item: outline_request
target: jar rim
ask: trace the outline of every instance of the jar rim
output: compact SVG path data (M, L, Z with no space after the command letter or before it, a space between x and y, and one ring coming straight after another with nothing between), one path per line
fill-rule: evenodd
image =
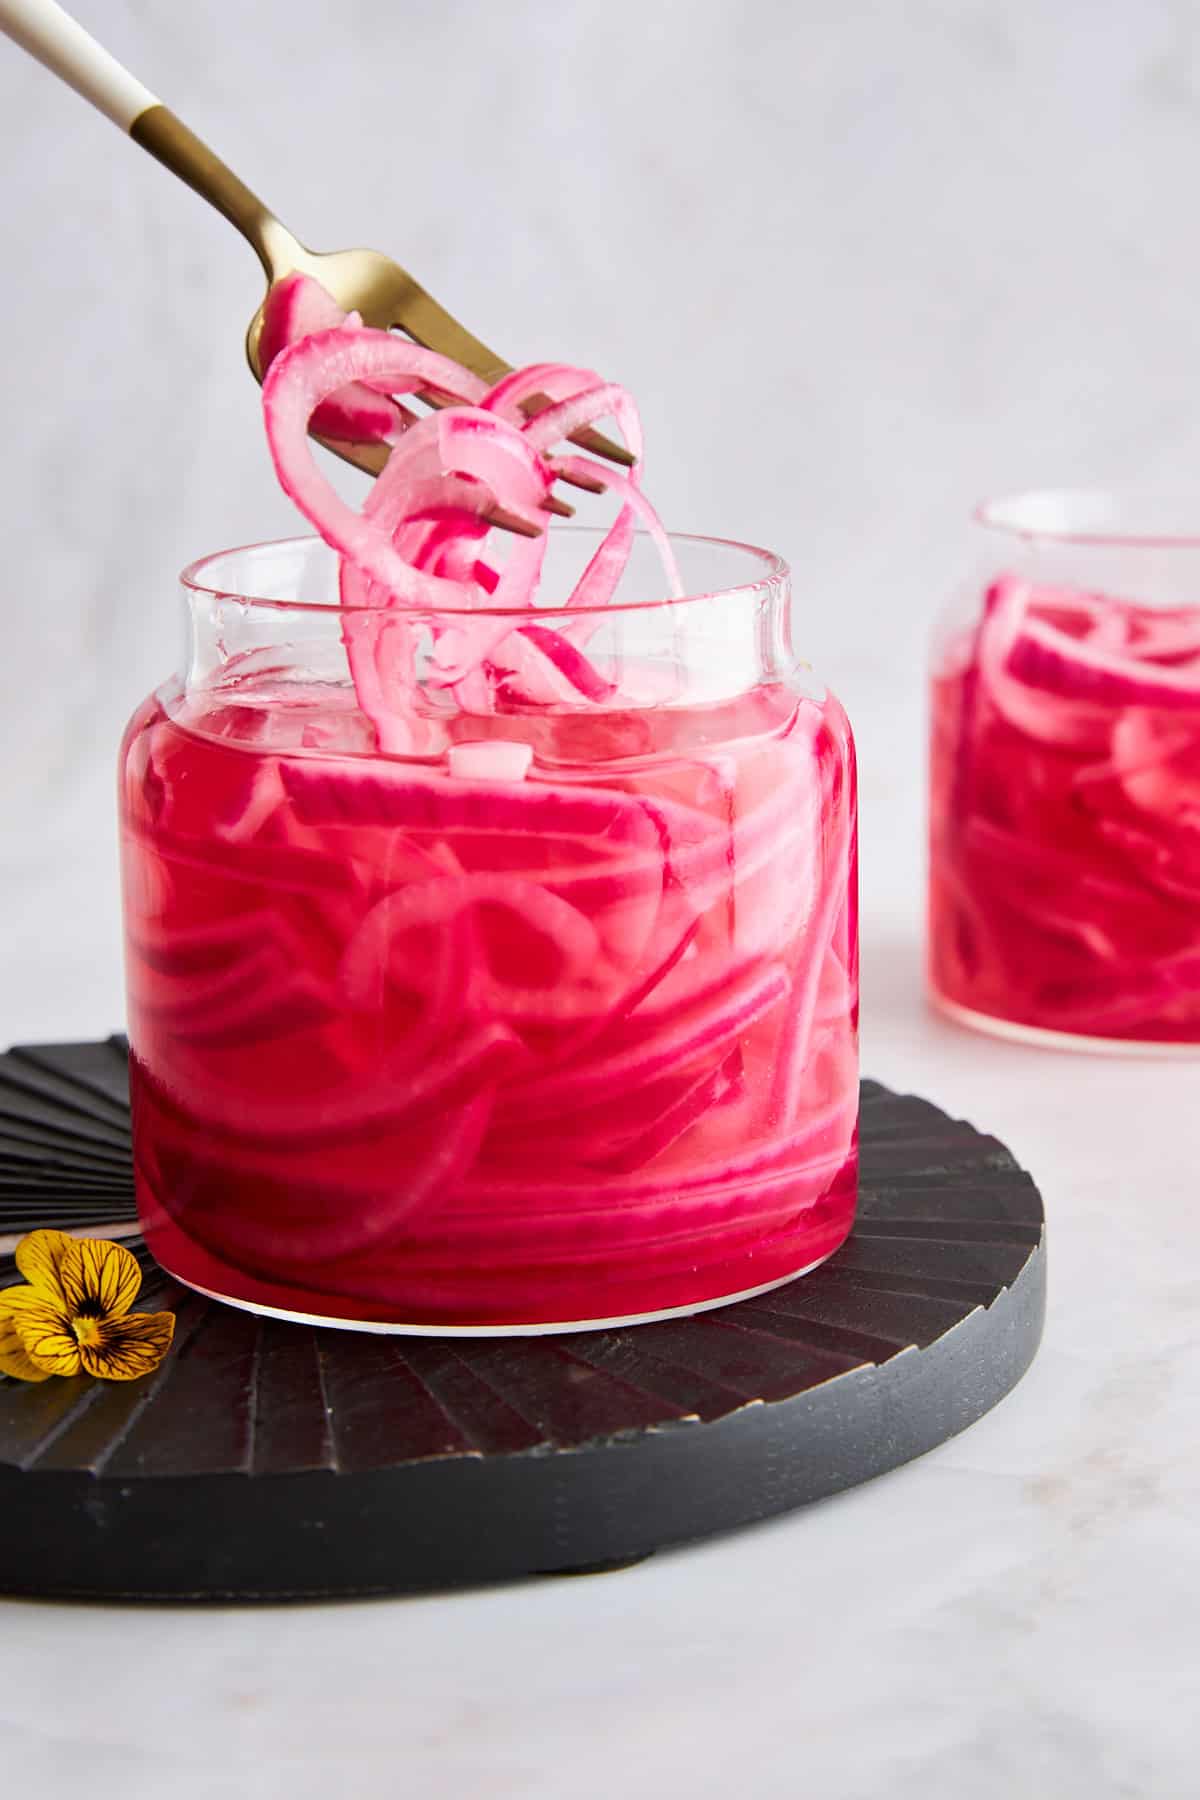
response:
M971 521L986 529L1029 542L1122 548L1200 550L1200 504L1195 495L1078 488L1027 490L986 499L975 505Z
M312 533L293 536L248 543L209 553L185 566L180 575L181 585L190 593L272 611L302 610L316 614L375 614L400 611L419 616L468 614L474 618L530 618L530 607L456 607L437 602L427 604L387 602L364 606L248 593L211 579L213 567L225 559L265 551L316 547L323 541ZM720 599L765 594L784 586L791 576L787 562L775 553L739 540L692 533L667 532L670 544L738 552L759 565L761 571L752 579L724 587L708 587L676 597L668 595L645 601L612 601L596 607L536 606L533 610L538 619L608 617L620 614L653 612ZM579 525L555 525L555 535L575 535L599 543L610 528ZM638 530L634 537L645 542L649 534Z

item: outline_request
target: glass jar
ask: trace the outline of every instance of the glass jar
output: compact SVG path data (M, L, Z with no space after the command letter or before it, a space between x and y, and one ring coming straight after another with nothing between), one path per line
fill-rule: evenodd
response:
M506 1333L624 1322L682 1314L779 1285L825 1260L851 1229L857 1174L857 952L855 782L851 734L842 708L797 662L790 645L788 571L776 557L734 543L673 539L689 598L663 602L658 558L638 540L619 602L597 611L426 613L399 607L339 607L335 558L312 539L216 554L183 575L188 633L185 667L134 714L120 753L123 876L136 1183L148 1245L162 1265L190 1286L255 1310L397 1331ZM541 591L566 593L597 534L554 530ZM434 677L432 647L466 671L451 695Z
M930 837L929 976L934 1003L960 1021L997 1034L1081 1049L1193 1054L1200 1041L1200 505L1138 502L1100 493L1039 493L986 504L976 513L973 569L938 637L933 666Z

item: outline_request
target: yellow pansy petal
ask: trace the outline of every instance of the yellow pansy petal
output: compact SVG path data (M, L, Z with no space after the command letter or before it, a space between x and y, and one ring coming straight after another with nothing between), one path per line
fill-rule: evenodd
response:
M81 1366L79 1346L59 1305L47 1300L32 1287L17 1287L4 1290L4 1311L14 1327L27 1355L50 1374L74 1375L79 1373Z
M163 1359L173 1336L175 1317L171 1312L153 1314L131 1314L98 1322L93 1341L79 1346L83 1365L90 1374L110 1380L133 1380L150 1373Z
M48 1299L61 1300L63 1296L60 1272L63 1257L67 1249L74 1241L69 1234L57 1230L39 1229L25 1236L16 1248L15 1258L18 1269L28 1283L37 1289Z
M61 1306L51 1302L37 1289L28 1285L17 1284L0 1291L0 1314L15 1318L34 1308L49 1310L60 1323L66 1325L66 1317Z
M121 1245L103 1239L70 1240L63 1254L60 1273L67 1309L72 1315L83 1314L94 1317L119 1316L128 1312L141 1287L141 1271L133 1254Z
M40 1382L50 1378L52 1372L34 1363L25 1350L23 1343L10 1315L0 1312L0 1373L25 1381Z

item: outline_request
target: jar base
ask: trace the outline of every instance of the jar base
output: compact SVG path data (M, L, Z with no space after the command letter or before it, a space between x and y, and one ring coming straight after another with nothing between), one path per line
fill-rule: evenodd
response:
M950 1000L933 987L928 990L928 998L933 1009L961 1026L1004 1041L1040 1048L1089 1055L1157 1060L1200 1060L1200 1043L1113 1038L1076 1034L1032 1026L977 1011Z
M823 1265L841 1245L837 1245L806 1265L767 1282L732 1293L674 1307L632 1315L527 1324L489 1324L461 1325L356 1319L276 1307L216 1291L178 1273L157 1255L156 1259L171 1279L211 1300L267 1318L304 1325L374 1334L447 1338L492 1338L538 1336L614 1329L686 1317L749 1300L794 1282Z

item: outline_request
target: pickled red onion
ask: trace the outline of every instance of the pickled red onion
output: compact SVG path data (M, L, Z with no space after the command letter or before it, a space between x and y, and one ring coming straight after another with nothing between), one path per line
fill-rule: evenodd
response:
M264 372L287 345L334 326L360 327L360 317L345 314L323 287L313 279L295 271L273 284L265 301L259 347L260 366ZM352 383L323 402L313 414L312 429L321 435L351 442L394 442L417 415L361 383Z
M296 275L277 285L265 314L263 403L269 447L281 485L340 559L345 642L358 700L387 752L419 751L422 735L412 611L464 614L486 610L492 617L431 620L433 650L425 677L432 691L449 688L464 712L491 712L500 700L530 705L580 704L612 698L615 686L585 656L584 646L624 575L638 523L649 533L663 564L667 593L678 598L683 589L667 537L636 476L557 447L583 426L614 419L635 459L642 456L642 431L636 407L628 392L587 370L549 363L511 372L492 387L450 360L346 316L312 278ZM494 617L535 606L545 550L544 536L518 546L499 568L485 554L489 513L497 507L543 530L548 518L542 506L555 479L565 474L599 485L620 499L620 511L565 602L592 615L556 631ZM360 511L343 501L315 464L309 431L391 442L391 454ZM396 396L433 391L448 405L419 419ZM546 403L531 416L525 408L535 395Z

